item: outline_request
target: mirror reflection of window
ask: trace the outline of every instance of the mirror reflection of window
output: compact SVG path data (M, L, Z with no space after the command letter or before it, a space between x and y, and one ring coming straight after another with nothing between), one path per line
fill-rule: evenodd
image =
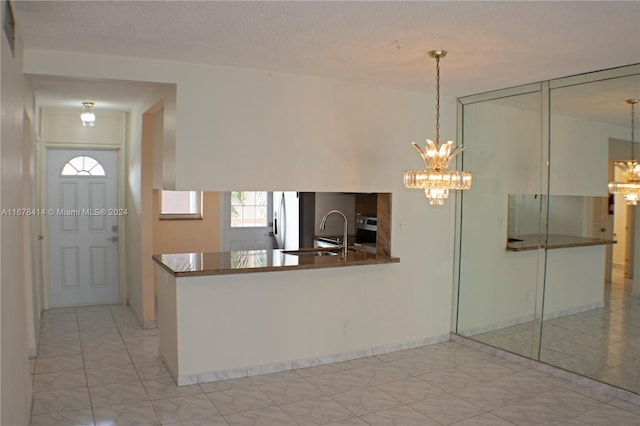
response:
M520 197L516 195L508 194L508 216L507 237L511 239L522 234L521 227L521 215L520 211L522 207L522 203Z
M184 272L191 271L196 271L202 267L202 261L199 253L181 253L177 254L173 254L169 256L164 260L173 270L178 271Z
M601 230L607 227L606 223L608 211L606 209L608 197L575 196L555 195L550 196L538 194L508 194L508 218L507 235L509 239L518 238L524 235L544 234L548 230L549 234L556 234L595 238L601 238L610 239L610 236L602 235ZM548 205L549 212L548 217L544 214Z
M161 190L160 213L160 219L202 219L202 191L169 191Z
M231 191L230 218L230 227L267 227L267 207L268 199L266 191Z
M231 253L231 269L240 269L255 268L264 267L268 266L268 259L266 250L257 250L253 251L235 251Z

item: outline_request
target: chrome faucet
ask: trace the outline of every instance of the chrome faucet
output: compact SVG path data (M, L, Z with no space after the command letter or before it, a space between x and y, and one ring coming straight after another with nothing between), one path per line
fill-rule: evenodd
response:
M320 226L320 230L324 230L326 225L326 221L329 216L334 213L341 215L344 220L344 227L343 248L343 252L345 259L347 255L347 237L348 221L345 215L341 211L334 209L325 214L321 221Z

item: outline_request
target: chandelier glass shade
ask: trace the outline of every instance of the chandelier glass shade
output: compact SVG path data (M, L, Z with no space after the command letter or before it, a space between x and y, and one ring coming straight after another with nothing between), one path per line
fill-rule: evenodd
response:
M640 200L640 164L634 159L634 145L635 109L635 105L640 101L637 99L627 99L626 102L631 105L631 159L627 161L615 163L615 167L624 174L624 181L620 182L616 181L608 183L609 192L613 194L619 194L624 196L625 200L628 205L637 205Z
M463 171L452 170L448 170L449 164L452 158L462 150L462 146L454 147L452 140L440 146L437 150L436 145L433 141L428 139L427 142L426 150L422 150L414 141L412 144L420 153L425 163L426 170L405 170L404 175L404 184L406 188L425 189L425 195L429 200L431 205L443 205L449 194L449 190L465 190L471 188L472 177L471 173Z
M84 127L95 127L96 117L93 108L95 103L91 102L83 102L85 109L82 113L80 117Z
M415 189L424 189L426 197L431 205L443 205L451 190L465 190L470 189L472 181L471 173L463 171L449 170L450 161L465 148L461 146L454 146L454 142L450 141L441 145L439 141L439 59L445 56L447 52L443 50L429 51L430 56L436 59L436 140L427 139L425 149L420 148L416 142L411 143L418 150L425 163L425 170L404 170L404 187Z

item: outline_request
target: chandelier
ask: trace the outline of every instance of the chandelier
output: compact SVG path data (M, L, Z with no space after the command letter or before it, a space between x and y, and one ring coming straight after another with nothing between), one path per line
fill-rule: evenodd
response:
M640 100L638 99L627 99L626 102L631 105L631 160L624 162L616 162L615 166L624 173L625 178L625 182L610 182L608 186L610 193L624 195L627 205L637 205L640 200L640 165L635 159L634 152L635 138L634 140L635 120L635 106Z
M434 50L427 53L436 60L436 129L435 142L427 138L425 150L421 149L415 141L411 144L418 150L425 163L426 170L404 170L404 184L406 188L424 189L426 197L431 205L443 205L449 194L449 190L470 190L472 179L471 173L463 171L449 170L449 164L452 159L463 150L463 146L454 146L454 141L449 141L445 144L440 144L439 137L440 69L439 64L440 58L446 56L447 50Z
M95 103L91 102L83 102L85 109L82 113L80 117L84 127L95 127L96 117L93 108Z

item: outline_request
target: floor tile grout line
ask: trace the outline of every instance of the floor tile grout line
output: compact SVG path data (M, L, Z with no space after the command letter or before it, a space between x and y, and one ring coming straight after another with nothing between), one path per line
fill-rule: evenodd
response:
M607 338L610 343L612 327L615 336L620 335L619 339L626 340L624 335L630 333L634 337L639 336L640 330L637 326L640 322L635 319L638 305L636 299L631 299L628 289L628 283L620 284L613 283L608 286L611 293L605 294L606 305L595 312L587 312L576 313L576 317L563 321L562 318L550 320L553 326L570 333L574 333L573 340L578 339L580 335L585 339L593 340L593 344L598 344L597 339ZM617 360L593 360L589 357L582 359L580 352L575 355L564 353L565 357L549 361L552 365L562 360L581 360L585 363L593 363L596 367L591 374L602 374L633 362L639 358L628 352L616 352ZM631 314L625 314L626 321L615 314L618 312L631 312ZM614 383L619 387L629 389L623 382L611 382L607 380L607 382ZM517 331L509 333L497 335L510 337L516 335ZM507 348L512 352L521 353L517 348ZM586 326L576 327L581 322L585 322ZM500 343L488 342L493 346ZM617 301L624 301L621 307ZM490 335L491 331L483 334ZM606 331L610 332L603 335ZM634 391L633 387L629 390Z
M94 425L96 424L96 420L95 413L93 407L93 403L90 390L89 392L89 383L86 364L85 359L84 348L82 342L82 336L80 332L80 323L77 310L76 311L76 319L79 336L80 346L80 352L83 365L83 369L85 376L86 386L86 390L88 397L89 403L89 407L91 411L92 420Z
M338 401L335 400L334 396L338 395L340 394L335 394L331 396L328 396L336 403L343 407L348 411L350 412L355 416L359 418L360 418L365 415L371 414L373 413L366 413L362 415L359 415L355 413L350 409L347 407L346 407ZM343 392L346 393L348 392Z
M602 401L589 395L583 394L570 387L565 387L565 386L569 385L573 385L577 386L581 388L590 389L589 387L586 387L570 381L564 379L560 379L567 383L560 384L560 387L564 387L568 390L578 393L582 396L591 399L600 403L606 405L610 406L614 408L619 408L632 414L637 415L632 411L626 410L626 409L614 406L609 402L620 399L616 396L612 396L611 400L606 401ZM550 374L543 371L539 372L549 375ZM637 404L629 403L632 405L636 405ZM554 377L553 374L549 376Z
M60 412L78 411L77 408L65 410L61 410L52 412L35 414L33 411L35 405L32 403L31 417L35 416L33 415L50 414ZM80 386L76 388L62 389L54 390L39 392L33 392L32 390L33 395L40 393L54 392L60 390L66 390L86 388L88 394L88 386ZM75 318L76 326L79 326L78 321L77 315L77 311L78 310L74 309L70 312L65 312L65 314L73 312ZM82 355L82 347L80 346L81 351L81 355L83 362L83 370L85 373L85 382L86 380L86 372L84 368L84 359ZM33 379L35 383L35 371L32 375ZM89 409L92 410L91 403ZM93 417L93 410L92 412L92 419ZM95 418L93 421L95 425ZM36 360L39 358L36 356Z
M311 383L307 381L305 377L300 377L288 380L284 380L272 383L260 385L255 384L251 385L258 388L271 402L273 406L277 407L288 415L294 423L299 424L281 407L285 405L293 404L320 398L328 398L354 415L354 416L359 417L359 416L332 398L331 395L327 394L323 391ZM274 384L283 383L295 380L300 380L302 379L323 395L321 396L316 396L288 402L280 404L260 389L260 387L267 386ZM257 410L263 408L267 408L269 407L264 407L241 411L232 413L224 414L221 413L213 401L211 401L214 406L223 417L237 414L241 414L244 412ZM238 388L229 389L205 393L205 395L213 394L219 392L223 392L229 390L237 389ZM366 387L374 386L368 384L368 385L357 389L362 389Z
M549 407L544 407L549 410L550 410L555 413L562 415L564 415L568 417L568 419L562 422L564 422L574 419L583 414L585 413L583 413L573 416L575 415L566 415L566 414L554 409ZM533 397L525 397L523 398L535 404L541 405L543 404L538 403L531 398ZM491 410L491 413L497 416L503 418L494 412L495 411L506 406L510 405L512 404L508 404L504 406L494 410ZM582 395L585 397L593 400L594 401L599 402L602 404L606 404L599 401L595 399ZM542 391L544 392L539 392L538 395L541 394L547 391ZM508 419L503 419L508 421Z
M161 419L160 421L160 416L155 406L152 401L148 391L144 385L142 378L141 378L132 356L127 345L119 325L114 316L113 312L110 310L113 319L116 325L117 330L120 337L130 360L133 366L140 383L144 391L147 396L148 401L151 406L155 416L158 424L162 424Z
M475 359L471 361L464 361L459 364L455 364L455 366L450 368L453 370L459 367L463 367L472 366L477 363L487 361L491 362L496 360L494 356L490 356L486 358ZM342 406L339 402L335 401L332 396L335 395L327 395L310 382L307 377L301 376L289 380L298 380L302 378L307 383L308 383L315 388L332 400L338 404ZM530 367L516 366L515 364L513 365L519 368L514 368L512 372L505 377L516 374L521 373L525 371L532 371ZM598 401L603 405L607 405L611 408L620 409L618 410L626 411L624 408L614 406L614 405L609 402L604 401L600 401L587 395L582 395L588 398L595 399L593 400ZM393 359L387 360L376 358L378 357L371 357L376 359L380 366L384 366L385 365L389 366L391 362L396 361ZM490 383L495 385L494 381L499 380L499 378L488 379L484 378L482 379L477 379L482 383ZM360 368L365 368L368 366L364 363L364 367L356 365L346 368L346 371L349 371ZM275 405L273 406L279 407L282 411L282 406L288 403L276 404L272 398L265 394L270 401ZM378 384L366 383L368 384L362 388L376 388L385 383ZM424 374L420 374L414 373L408 375L411 377L417 378L420 380L427 382L421 378ZM120 326L116 321L116 325L118 329L121 341L124 340L124 336L122 335L122 331ZM530 400L534 397L530 395L530 397L518 394L518 397L522 398L522 400ZM495 363L499 366L502 366L509 367L503 363L510 362L501 359L501 363ZM129 352L129 348L125 343L125 348L127 351L131 361L131 353ZM265 386L269 385L267 383L260 385L253 383L253 386L258 387ZM314 396L310 398L306 398L302 400L295 401L291 402L294 403L315 398ZM535 371L541 374L550 375L548 376L554 377L543 371ZM204 393L206 396L209 393L205 392L200 386L200 394ZM402 404L397 407L405 406L409 406L409 404L402 403L402 401L398 401ZM136 368L136 372L138 377L138 382L142 381ZM84 352L82 352L83 361L83 365L87 365L84 362ZM579 416L592 410L589 410L577 415ZM347 409L351 413L358 418L362 418L354 414L354 413ZM159 420L159 416L157 414L154 409L157 420ZM453 349L450 350L452 354L457 352ZM627 411L632 415L635 415L635 413L631 411ZM149 395L145 387L145 392L148 398ZM283 380L274 383L285 382L288 380ZM386 394L390 397L396 399L392 395ZM115 315L112 310L112 319ZM419 357L422 354L413 354ZM375 413L382 410L372 412ZM428 357L428 354L423 355ZM462 353L465 351L458 351ZM491 413L495 415L492 411ZM379 389L383 392L383 390ZM496 386L500 387L499 385ZM95 416L94 419L95 422Z

